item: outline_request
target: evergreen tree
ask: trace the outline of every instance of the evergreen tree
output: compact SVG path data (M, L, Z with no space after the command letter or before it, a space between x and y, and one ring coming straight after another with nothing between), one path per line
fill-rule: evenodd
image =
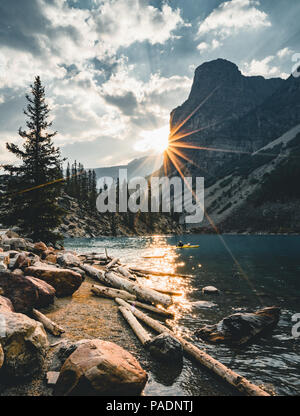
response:
M7 149L23 162L19 166L5 165L4 169L10 173L9 189L7 212L5 216L5 222L11 225L17 225L29 236L35 240L42 240L55 243L61 237L54 229L60 225L63 212L56 201L61 192L62 182L62 162L59 149L54 147L52 139L56 134L46 132L52 123L48 122L49 108L45 101L45 92L38 75L31 87L31 95L25 95L28 103L24 113L28 118L26 122L27 130L19 129L19 134L24 140L22 148L13 143L7 143Z

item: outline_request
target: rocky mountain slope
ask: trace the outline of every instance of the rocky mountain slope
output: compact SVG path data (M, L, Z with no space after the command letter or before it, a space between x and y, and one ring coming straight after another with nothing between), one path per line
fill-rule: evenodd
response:
M233 63L220 59L203 64L196 69L192 90L186 102L171 112L170 129L178 135L195 132L170 142L170 151L179 150L184 153L184 158L177 159L185 176L203 176L205 180L205 208L207 215L202 223L195 230L203 232L215 232L212 222L222 232L300 232L300 194L297 190L300 177L299 163L300 151L300 80L292 76L286 80L278 79L265 79L261 77L244 77ZM170 176L178 173L171 163Z
M300 233L300 192L298 184L300 177L300 124L298 126L258 151L241 159L226 176L218 180L211 186L205 189L205 207L207 215L196 231L214 232L212 222L220 232L250 232L277 233Z
M200 130L191 135L182 138L174 142L174 147L178 143L185 154L193 163L185 163L185 170L189 170L193 175L205 176L206 180L212 180L225 165L238 161L242 152L253 152L279 137L300 122L300 81L292 76L287 81L279 78L273 79L265 79L261 77L249 77L243 76L236 65L223 59L219 59L214 61L205 63L196 69L191 93L185 103L171 112L170 125L171 132L175 130L184 120L188 119L177 132L184 133ZM185 144L225 150L221 151L201 150L184 148Z

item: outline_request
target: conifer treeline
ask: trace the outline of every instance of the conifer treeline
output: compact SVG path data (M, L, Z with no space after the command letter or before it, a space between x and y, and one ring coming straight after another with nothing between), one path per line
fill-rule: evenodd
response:
M70 166L69 161L68 163L66 171L65 192L70 196L75 198L79 201L86 204L91 209L95 209L96 205L97 193L97 179L95 171L90 169L85 171L83 164L75 162Z

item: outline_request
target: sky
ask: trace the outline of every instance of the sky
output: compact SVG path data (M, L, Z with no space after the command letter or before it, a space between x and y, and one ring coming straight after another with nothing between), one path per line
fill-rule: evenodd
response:
M5 148L5 142L21 143L17 133L20 126L25 127L25 117L22 111L26 104L25 96L35 76L39 75L45 87L54 129L58 131L54 142L71 162L76 159L89 168L108 166L126 163L135 158L161 152L167 141L170 112L187 98L191 87L195 68L205 62L219 58L225 58L237 64L244 75L261 75L268 78L275 77L287 78L292 71L296 54L300 52L300 0L294 0L168 0L0 0L0 163L11 161L12 157Z

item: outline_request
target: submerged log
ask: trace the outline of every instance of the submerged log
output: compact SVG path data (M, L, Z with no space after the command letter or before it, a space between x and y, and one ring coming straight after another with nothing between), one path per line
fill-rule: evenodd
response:
M182 274L178 273L174 273L168 272L157 271L142 269L134 267L130 267L130 270L134 273L138 272L146 275L165 276L177 277L181 277L188 278L193 277L190 275Z
M170 311L163 309L157 308L153 306L140 302L133 300L128 300L128 304L129 303L134 307L138 307L147 310L165 317L174 317L174 313Z
M160 293L166 294L172 296L182 296L183 293L181 292L169 290L158 289L156 288L151 288L154 290Z
M269 396L269 394L257 386L250 382L244 377L233 371L192 344L175 334L165 326L136 309L135 308L132 312L134 316L146 323L151 328L160 333L168 333L170 334L181 343L184 350L188 355L210 370L235 387L244 394L252 396ZM122 299L115 300L122 306L130 308L130 305Z
M171 297L157 292L153 290L142 286L137 283L134 283L126 279L119 276L113 272L106 272L101 278L103 283L118 289L124 290L135 295L138 298L136 299L155 304L160 304L163 306L168 307L173 303Z
M96 295L102 297L112 298L113 299L117 297L120 298L125 299L129 301L134 301L136 298L136 296L123 290L116 289L108 287L96 285L92 285L91 291Z
M39 311L35 309L33 309L32 312L35 319L42 323L46 330L47 330L52 334L55 336L60 336L63 332L64 334L65 330L57 324L49 319L48 317L43 314Z
M250 340L264 331L277 325L280 314L280 308L276 307L268 307L259 310L253 313L236 313L225 318L215 325L206 325L195 332L195 335L200 337L201 339L216 343L224 343L238 345L244 344L250 341Z

